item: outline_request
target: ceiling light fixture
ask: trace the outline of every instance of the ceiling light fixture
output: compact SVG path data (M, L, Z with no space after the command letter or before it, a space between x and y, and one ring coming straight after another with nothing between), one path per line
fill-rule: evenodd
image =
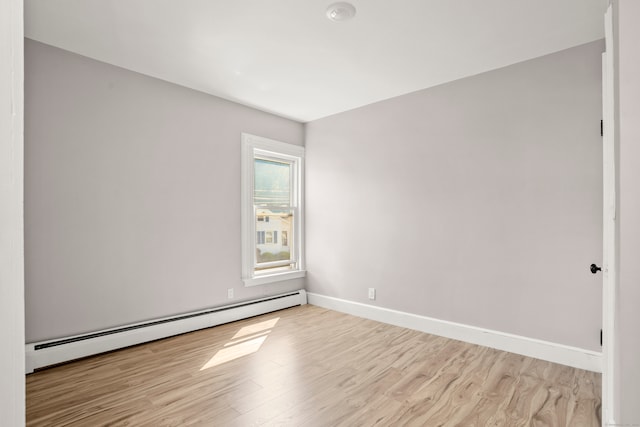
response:
M356 13L356 9L352 4L345 2L339 2L330 5L326 11L327 18L332 21L339 22L346 21L353 18Z

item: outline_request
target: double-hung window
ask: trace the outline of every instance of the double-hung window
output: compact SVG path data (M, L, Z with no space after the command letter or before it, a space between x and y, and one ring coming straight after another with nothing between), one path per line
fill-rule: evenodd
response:
M303 260L303 202L304 147L284 143L248 134L242 134L242 278L246 286L262 284L301 277L305 275Z

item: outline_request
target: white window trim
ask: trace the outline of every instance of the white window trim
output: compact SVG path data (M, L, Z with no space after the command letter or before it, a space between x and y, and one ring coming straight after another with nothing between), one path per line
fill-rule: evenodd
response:
M241 154L241 225L242 261L242 279L246 287L304 277L306 275L304 259L304 199L303 195L304 183L304 147L281 142L249 134L242 133L241 138L242 143ZM255 214L253 202L254 190L254 158L256 154L294 161L296 166L298 179L294 181L293 190L297 202L293 233L288 239L295 249L297 269L292 271L268 273L258 275L254 275L254 262L256 242L256 233Z

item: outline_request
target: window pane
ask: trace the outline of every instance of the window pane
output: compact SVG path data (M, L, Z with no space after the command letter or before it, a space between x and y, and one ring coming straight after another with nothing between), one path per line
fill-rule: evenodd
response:
M287 206L291 204L290 190L291 188L290 181L291 165L287 163L261 159L254 159L254 205L266 205ZM269 221L268 217L265 221Z
M261 263L269 263L277 261L287 261L292 260L292 249L289 245L288 237L292 233L294 222L293 210L288 207L284 208L256 208L256 228L258 236L256 243L256 269L270 268L267 266L260 266ZM279 234L282 238L278 239Z

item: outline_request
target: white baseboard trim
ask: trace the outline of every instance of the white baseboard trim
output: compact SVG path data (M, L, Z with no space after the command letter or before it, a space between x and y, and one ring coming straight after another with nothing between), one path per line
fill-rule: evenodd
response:
M303 290L283 294L211 309L124 326L95 332L58 339L26 344L26 373L31 373L36 369L57 364L76 359L147 342L235 321L307 303L307 293Z
M309 304L381 322L453 339L556 363L594 372L602 372L602 353L545 341L467 325L389 309L307 292L307 297Z

